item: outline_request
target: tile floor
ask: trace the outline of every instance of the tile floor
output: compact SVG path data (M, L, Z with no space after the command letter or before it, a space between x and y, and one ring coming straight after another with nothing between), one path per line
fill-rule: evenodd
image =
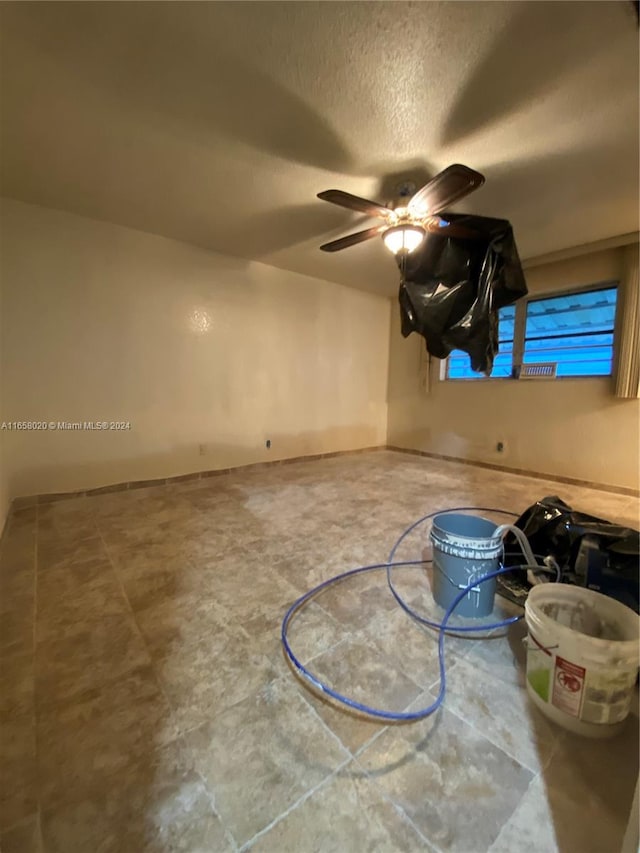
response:
M0 821L2 853L129 853L255 851L374 853L403 851L616 853L619 849L638 772L638 720L632 716L623 735L607 743L577 739L550 725L528 702L523 689L521 627L484 641L450 640L447 649L450 679L445 708L421 723L386 727L334 709L298 684L280 650L279 627L285 606L310 586L344 568L385 558L391 543L408 522L434 509L479 504L521 510L544 494L558 494L578 507L621 522L638 523L638 500L387 451L285 465L183 483L65 501L17 511L9 521L1 552L2 767ZM409 621L391 600L382 574L374 573L340 585L315 600L293 623L291 637L297 655L338 689L364 701L396 709L425 707L438 692L434 638ZM425 570L398 569L396 583L404 596L434 616ZM399 558L419 558L427 536L419 529L404 542Z

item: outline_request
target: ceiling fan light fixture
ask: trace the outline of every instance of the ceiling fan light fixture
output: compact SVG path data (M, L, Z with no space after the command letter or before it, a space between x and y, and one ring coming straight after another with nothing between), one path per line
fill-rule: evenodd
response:
M385 245L393 254L397 255L403 253L411 253L417 249L423 241L426 234L425 230L420 226L412 224L404 224L390 227L383 235L383 240Z

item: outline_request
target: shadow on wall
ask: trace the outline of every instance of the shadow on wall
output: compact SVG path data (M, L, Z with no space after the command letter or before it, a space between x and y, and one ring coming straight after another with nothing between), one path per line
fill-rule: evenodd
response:
M200 456L198 444L178 446L167 452L115 459L109 459L78 463L59 463L51 462L28 466L13 475L10 481L11 497L33 496L38 494L81 493L88 490L137 481L161 484L167 478L198 473L202 471L224 471L241 466L337 452L348 452L385 445L385 439L377 428L365 423L356 426L338 427L295 434L268 433L265 438L271 439L271 448L254 444L213 441L204 443L205 453Z

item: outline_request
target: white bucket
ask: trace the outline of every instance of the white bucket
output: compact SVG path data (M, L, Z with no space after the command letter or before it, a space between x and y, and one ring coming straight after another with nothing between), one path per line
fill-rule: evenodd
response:
M528 629L527 648L527 690L534 703L551 719L570 731L590 737L608 737L617 733L623 726L629 711L630 702L638 671L638 655L639 619L635 612L614 599L584 588L566 584L546 583L532 588L525 604L525 616Z

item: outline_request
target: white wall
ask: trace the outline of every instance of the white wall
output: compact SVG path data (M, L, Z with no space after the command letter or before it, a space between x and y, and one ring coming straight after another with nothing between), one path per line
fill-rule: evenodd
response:
M265 460L384 444L386 439L389 320L389 300L316 279L207 252L185 244L118 226L4 199L0 231L3 299L2 371L5 421L130 421L130 431L42 431L5 433L7 474L11 496L82 489L129 480L156 478ZM265 438L272 440L272 450L265 450Z
M431 392L425 395L419 383L419 353L424 340L414 334L405 340L400 335L398 309L394 307L391 320L388 441L392 445L553 475L572 477L606 485L638 488L640 401L615 399L610 379L566 379L549 382L498 380L459 382L438 381L440 362L434 358L431 370ZM541 293L620 278L622 271L622 250L611 250L531 269L526 274L530 293ZM499 454L495 448L497 441L505 442L505 451Z

